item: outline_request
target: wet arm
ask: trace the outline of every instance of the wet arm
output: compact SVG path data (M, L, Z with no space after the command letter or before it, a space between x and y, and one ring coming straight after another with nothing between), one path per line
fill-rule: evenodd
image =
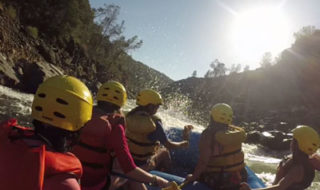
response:
M123 126L119 124L117 127L113 127L113 128L110 134L107 138L108 138L107 141L108 142L110 143L110 147L107 148L110 149L114 151L115 153L122 170L123 170L124 173L127 173L136 168L136 166L130 153L125 135L124 127Z
M175 142L168 140L168 141L164 143L164 146L169 149L182 148L184 148L188 146L189 144L189 142L185 140L179 142Z
M320 155L319 155L316 153L312 155L310 159L310 162L315 170L320 171Z
M163 128L162 123L161 121L156 121L156 131L152 133L149 135L149 139L152 141L157 141L157 140L161 142L166 148L171 149L187 147L189 144L189 142L185 140L179 142L175 142L168 139L165 133Z
M297 183L297 182L301 181L301 179L303 175L303 171L302 167L295 167L288 171L287 175L284 176L279 182L279 183L266 188L262 188L258 190L285 190L289 188L293 183Z
M45 179L44 181L43 190L58 190L56 189L63 190L80 190L80 186L76 178L69 174L61 174Z
M278 184L280 180L284 177L284 173L283 164L284 164L282 160L279 164L279 165L277 169L276 176L273 183L271 184L273 185Z
M164 178L157 177L147 172L136 166L130 153L125 135L124 128L122 125L117 126L119 127L115 127L111 134L112 137L113 147L120 165L125 175L140 182L147 183L155 183L159 185L160 187L164 187L167 186L168 181L163 179Z

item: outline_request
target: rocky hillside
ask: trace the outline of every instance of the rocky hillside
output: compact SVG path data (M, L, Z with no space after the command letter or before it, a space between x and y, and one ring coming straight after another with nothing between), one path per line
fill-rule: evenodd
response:
M6 7L0 4L0 84L6 86L26 92L34 93L38 86L42 81L50 76L64 74L76 76L86 83L94 93L98 84L111 79L120 81L126 86L130 96L134 96L139 89L152 87L156 89L160 89L173 81L165 75L141 63L134 60L128 55L124 53L116 60L105 67L101 68L101 64L89 55L85 48L75 41L72 37L68 38L50 38L46 35L35 34L30 27L23 25L17 17L15 12L12 13L12 7Z
M169 85L165 90L168 94L178 92L187 95L193 102L191 106L193 109L189 114L202 121L206 121L208 117L208 112L213 104L220 102L225 102L229 104L234 108L235 116L235 122L238 123L241 121L252 122L256 125L263 124L260 126L272 129L280 129L286 131L293 128L296 124L308 124L312 126L320 128L320 103L319 99L320 95L320 31L316 31L314 34L305 36L294 43L291 48L284 51L276 64L267 68L260 68L256 70L233 74L216 78L190 78L175 82Z

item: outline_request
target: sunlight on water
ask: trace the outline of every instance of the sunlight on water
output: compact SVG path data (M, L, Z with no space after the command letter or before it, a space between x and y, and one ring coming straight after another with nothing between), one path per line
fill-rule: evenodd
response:
M277 166L283 156L289 153L288 151L274 151L254 145L250 144L244 144L243 149L245 153L246 164L267 184L270 185L274 179ZM0 86L0 120L2 120L10 117L14 117L19 118L20 123L25 124L30 124L31 104L32 104L33 96L32 94L27 94L18 92L6 87ZM195 127L194 131L201 132L204 128L204 127L193 122L186 117L180 109L175 110L173 106L167 106L168 109L160 108L158 115L163 121L165 129L169 129L171 127L184 128L182 127L186 125L191 124ZM316 177L311 187L307 189L312 190L320 189L320 179L319 172L316 172ZM129 111L136 106L135 101L130 99L127 104L124 108L124 113Z
M201 132L202 132L204 128L204 127L198 124L197 124L189 119L184 115L182 113L175 110L170 106L169 105L169 109L163 109L161 106L157 114L162 120L164 127L165 131L166 130L171 127L182 128L186 125L190 125L190 124L194 126L194 130L192 131ZM131 99L127 101L127 103L123 109L124 112L127 112L136 107L136 105L135 100L134 100Z

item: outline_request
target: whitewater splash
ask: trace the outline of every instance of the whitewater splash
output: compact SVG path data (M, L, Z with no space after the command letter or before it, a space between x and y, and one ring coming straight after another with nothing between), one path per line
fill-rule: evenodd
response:
M289 152L278 152L265 149L255 145L244 144L243 148L245 153L246 164L265 182L269 185L271 184L274 178L277 166L281 159L278 159ZM0 85L0 120L2 120L14 117L19 119L19 122L23 125L31 125L30 122L31 106L33 98L32 94L21 93L6 87ZM173 127L182 129L186 125L191 124L195 127L194 131L201 132L205 127L197 124L190 120L180 111L175 110L173 106L168 106L169 109L159 109L158 115L163 121L166 131L170 130ZM320 189L320 177L318 172L312 186L308 190L313 190ZM127 104L124 108L124 111L127 112L135 107L135 100L129 100ZM180 105L177 102L176 105Z

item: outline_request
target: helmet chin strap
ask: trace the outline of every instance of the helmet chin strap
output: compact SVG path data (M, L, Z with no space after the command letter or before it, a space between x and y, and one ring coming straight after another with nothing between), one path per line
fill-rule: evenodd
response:
M37 133L37 135L40 139L42 141L48 146L51 148L53 148L53 145L48 138L47 138L41 134Z

